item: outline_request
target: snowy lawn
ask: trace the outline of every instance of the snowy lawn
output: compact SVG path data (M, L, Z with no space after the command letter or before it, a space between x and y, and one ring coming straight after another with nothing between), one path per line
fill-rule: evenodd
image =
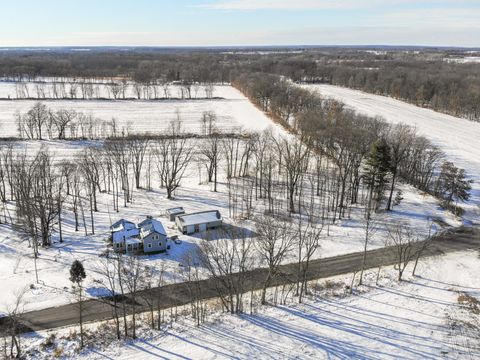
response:
M216 314L211 316L208 322L197 328L189 319L182 319L161 333L145 329L140 340L123 343L116 342L106 347L86 349L77 359L225 359L229 358L244 359L333 359L457 359L474 359L480 357L480 319L472 307L459 301L459 296L467 295L480 300L479 254L475 252L460 252L422 261L417 270L418 277L412 277L408 273L406 281L399 283L395 281L396 274L393 268L384 269L378 287L375 283L376 271L368 272L365 285L357 289L353 295L349 295L345 285L350 283L351 276L342 276L319 282L317 296L308 299L304 305L293 304L274 307L260 307L257 313L238 316ZM38 350L48 333L29 335L27 342L31 350ZM63 348L64 356L74 359L75 351L72 342L67 340L57 340L56 346ZM35 358L42 358L38 353L33 353ZM68 329L59 331L69 334Z

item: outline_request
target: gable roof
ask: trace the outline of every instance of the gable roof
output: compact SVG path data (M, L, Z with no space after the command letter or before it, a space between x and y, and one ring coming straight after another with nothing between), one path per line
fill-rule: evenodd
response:
M121 230L117 231L112 234L112 240L114 243L119 242L124 242L124 240L125 240L137 237L140 233L139 229L135 227L136 228L131 229Z
M212 210L210 211L206 211L189 214L177 216L177 219L185 226L205 223L214 222L222 220L221 213L217 210Z
M135 223L132 222L125 219L121 219L119 220L110 226L111 231L115 232L123 230L130 230L136 228L136 227Z
M155 219L149 218L146 219L139 224L140 232L141 237L143 238L153 233L158 233L167 236L167 234L161 222Z

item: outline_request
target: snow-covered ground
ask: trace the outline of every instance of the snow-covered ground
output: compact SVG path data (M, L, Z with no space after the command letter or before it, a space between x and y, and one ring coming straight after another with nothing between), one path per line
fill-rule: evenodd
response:
M474 181L472 185L471 198L465 206L466 210L465 218L469 221L476 223L480 223L480 123L440 113L427 109L419 107L388 97L370 94L361 91L330 85L308 85L304 87L317 91L323 96L337 99L358 112L371 116L380 116L390 123L403 123L415 127L419 134L426 137L443 150L449 160L457 166L466 170L468 177Z
M158 217L166 226L169 236L179 234L174 225L163 215L165 210L172 207L183 206L187 212L191 212L214 209L219 209L227 222L234 222L229 216L228 205L228 189L225 182L226 175L224 170L220 170L218 192L212 192L212 185L199 184L200 180L197 165L193 162L187 171L181 187L176 191L176 200L167 200L165 191L157 188L153 191L135 190L133 196L134 202L126 208L120 207L119 214L112 210L112 194L98 194L98 213L94 214L96 234L85 236L82 220L79 231L75 232L73 215L69 204L63 215L63 228L65 243L55 243L50 249L41 249L38 266L41 283L28 291L26 297L28 301L27 310L42 308L67 303L71 300L68 291L71 284L68 279L68 269L74 259L82 260L87 271L87 293L91 296L95 296L102 276L98 272L100 256L106 246L105 241L109 234L109 225L121 218L138 222L147 215ZM20 240L18 234L10 225L0 224L0 280L6 291L0 293L0 312L4 310L13 300L17 292L28 287L35 282L34 264L31 251L26 242ZM427 217L437 217L450 225L458 225L458 221L450 214L440 209L436 200L429 196L421 193L409 186L401 185L404 199L393 211L382 217L381 222L396 221L407 221L421 234L426 235L428 231L427 224ZM345 219L325 228L323 232L322 248L317 252L316 257L327 257L361 250L364 228L361 209L353 209L350 219ZM145 264L156 267L166 266L168 281L181 281L179 272L182 256L198 247L201 237L180 235L182 245L172 244L171 250L165 254L144 257ZM33 154L43 145L59 159L67 158L72 161L74 156L83 150L87 144L80 141L50 141L46 142L26 141L17 143L17 150L26 149L28 153ZM371 243L371 248L384 246L384 233L380 231ZM254 211L261 213L265 207L264 200L254 201ZM241 225L250 228L254 225L250 220ZM87 215L87 229L90 234L90 221ZM285 261L296 261L293 255ZM54 233L54 239L58 240L58 233ZM202 178L204 182L207 174L203 173ZM440 228L434 223L433 230Z
M63 100L41 101L52 110L63 109L74 109L79 112L83 112L105 121L109 121L113 118L117 119L118 129L129 129L134 133L147 133L158 134L167 128L172 120L176 120L179 115L185 130L191 133L199 132L201 128L201 120L204 112L214 112L217 117L217 127L223 131L237 131L241 128L245 131L261 131L271 127L277 131L282 132L265 114L253 106L245 96L231 86L215 86L214 95L223 99L175 100L81 100ZM0 100L0 137L13 137L18 136L15 114L17 112L26 113L36 101L28 100ZM0 91L5 84L0 83Z
M461 301L461 297L480 300L480 279L478 275L478 252L460 252L421 261L417 269L417 277L410 277L411 267L407 268L406 282L399 283L395 280L396 272L393 268L383 269L379 284L375 285L376 271L368 272L365 284L350 295L345 287L351 280L351 275L333 278L319 283L324 288L303 304L291 304L275 307L260 307L257 313L237 316L217 314L211 315L207 323L197 327L188 319L181 319L163 332L145 330L138 341L115 342L107 346L87 348L78 356L75 352L75 345L71 340L61 339L63 334L69 334L69 329L61 330L54 343L44 354L52 354L55 349L62 349L64 357L82 359L214 359L294 359L453 359L478 359L480 355L480 319L473 306ZM25 340L27 347L33 351L31 358L43 358L38 352L49 333L33 334Z
M163 215L164 210L171 207L182 206L189 212L214 209L219 209L227 222L234 222L229 216L228 205L228 191L225 181L224 165L220 166L222 170L219 175L220 184L217 193L212 192L211 184L199 184L198 166L192 162L180 187L177 191L175 200L167 200L165 191L158 188L154 183L155 191L135 190L133 197L135 202L127 208L121 207L118 214L112 210L112 194L99 194L99 212L94 214L96 234L85 236L83 225L75 232L72 210L65 211L63 228L65 242L54 244L50 249L41 249L38 264L41 285L29 288L35 281L34 264L31 251L26 242L21 242L17 233L8 225L0 224L0 282L5 290L0 293L0 312L4 312L7 306L12 303L17 292L24 288L28 288L26 310L36 309L64 304L70 301L68 271L73 260L78 259L84 262L88 276L86 283L89 296L97 296L101 277L98 271L99 256L105 249L110 224L121 218L125 218L136 222L148 215L159 217L165 225L169 235L177 234L174 224L166 219ZM427 219L434 217L453 226L461 224L453 215L439 208L437 201L431 197L405 185L399 185L405 199L389 213L380 217L382 222L400 221L409 222L420 237L428 234ZM350 218L324 228L321 248L314 257L327 257L362 250L364 234L363 213L361 209L353 209ZM198 247L200 236L185 236L181 235L182 245L172 244L171 250L166 254L144 257L145 264L155 267L166 266L168 281L179 281L180 264L184 255ZM278 133L286 134L233 88L227 87L231 97L237 96L237 100L232 99L232 104L238 104L236 121L245 128L263 129L273 126ZM18 149L26 148L31 155L42 146L47 146L57 157L70 158L92 143L79 141L26 141L15 143ZM380 247L384 245L385 233L380 229L370 244L370 248ZM255 211L262 213L265 205L262 199L254 202ZM250 228L254 225L248 221L241 225ZM294 253L285 261L295 261ZM435 223L432 230L438 230L439 226ZM119 116L123 113L117 109L116 112ZM202 113L196 113L195 117L200 117ZM202 182L206 179L203 173ZM87 228L90 222L87 218Z
M145 256L143 260L145 265L158 268L165 266L167 281L182 281L180 264L184 262L183 255L198 249L202 235L189 236L181 235L164 214L165 209L182 205L187 212L191 212L215 209L219 209L227 223L233 223L228 211L228 188L224 182L220 182L217 194L211 191L211 185L199 184L197 170L192 168L188 176L177 191L175 200L168 200L163 190L146 191L140 190L134 192L134 203L125 208L120 206L120 213L113 212L111 195L99 194L99 212L94 214L96 234L85 236L82 221L78 232L75 233L73 215L70 210L64 213L63 229L65 242L54 244L50 249L41 249L37 263L41 284L32 288L28 287L36 282L31 248L19 239L18 233L8 225L0 224L0 282L5 290L0 293L0 313L5 311L9 304L13 303L16 294L23 289L28 288L25 297L27 301L26 310L38 309L67 303L72 300L69 293L70 285L68 272L72 262L76 259L83 261L87 273L86 286L88 296L94 297L98 295L99 282L102 278L98 271L101 259L99 255L105 250L110 224L122 218L138 222L148 215L155 216L163 222L169 236L178 235L182 241L181 245L171 244L171 250L164 254ZM405 221L415 228L420 237L428 234L427 217L436 217L454 226L460 224L450 213L440 209L435 199L408 186L401 185L404 200L387 215L380 218L381 223L396 221ZM314 257L328 257L362 250L364 234L363 211L354 209L350 218L324 228L321 248ZM380 229L371 241L369 249L384 246L385 234L380 224ZM254 209L260 213L264 210L263 201L257 201ZM292 253L284 262L294 262L296 254ZM251 229L254 223L247 221L241 225ZM432 232L441 228L436 224L432 224ZM90 233L89 220L87 216L87 226Z

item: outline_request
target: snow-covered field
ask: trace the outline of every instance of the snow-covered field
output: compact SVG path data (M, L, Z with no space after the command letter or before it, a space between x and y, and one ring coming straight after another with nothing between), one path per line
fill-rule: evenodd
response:
M455 117L419 107L388 97L370 94L364 92L331 85L306 85L307 88L317 91L323 96L337 99L358 112L371 116L380 116L390 123L403 123L415 127L420 134L426 137L443 150L447 157L447 160L452 162L457 166L466 170L468 177L474 181L472 185L471 198L465 206L466 210L465 218L469 221L476 223L480 223L480 123L474 122L464 119Z
M204 324L197 328L190 319L182 319L161 332L145 330L140 339L123 343L115 342L105 347L85 349L81 355L75 355L75 344L58 336L55 345L45 352L51 356L54 348L61 348L65 357L83 359L214 359L294 359L464 359L478 359L480 355L480 320L473 307L459 301L459 296L470 296L480 300L480 279L478 275L478 252L462 252L424 260L417 269L417 277L411 277L409 273L405 282L399 283L395 281L395 270L391 268L383 270L379 284L375 285L376 270L369 272L364 286L356 289L354 295L348 295L344 285L351 283L351 275L329 279L330 287L324 287L316 297L310 298L305 303L259 308L257 313L238 316L215 314ZM34 334L25 340L31 350L38 351L48 334ZM33 358L42 358L35 351ZM69 329L59 331L68 334Z
M191 133L200 132L202 115L205 112L214 112L217 117L217 127L223 131L237 131L241 128L245 131L261 131L269 127L277 128L267 116L253 106L245 96L231 86L215 86L214 96L224 99L174 100L64 100L41 101L52 110L63 109L71 109L88 114L105 121L109 121L113 118L117 119L118 129L128 129L135 133L148 133L157 134L168 127L171 121L180 117L184 129ZM18 111L24 113L28 111L36 101L28 100L0 100L0 137L11 137L18 136L17 128L14 115ZM5 84L0 82L0 91Z

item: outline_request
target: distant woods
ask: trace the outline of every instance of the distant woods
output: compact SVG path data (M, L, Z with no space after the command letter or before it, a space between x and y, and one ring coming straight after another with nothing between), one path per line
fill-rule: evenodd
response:
M94 51L85 53L71 52L24 52L0 53L0 76L7 80L20 81L35 81L45 77L66 78L77 78L77 85L64 90L61 81L51 96L74 98L89 98L95 97L95 85L87 79L104 79L108 84L111 99L125 97L124 87L127 80L135 84L132 97L155 98L163 91L162 86L174 82L186 85L184 98L194 97L193 84L228 83L242 73L259 73L282 75L296 82L323 83L338 85L404 100L417 105L476 121L480 121L480 64L470 63L460 63L448 61L452 56L467 56L466 52L429 49L414 51L399 50L383 51L338 48L334 49L313 49L297 52L260 53L253 50L240 52L216 50L164 52L152 50L138 50L120 53L116 50ZM43 90L41 84L35 89L28 89L28 95L20 83L17 90L20 97L41 98Z

